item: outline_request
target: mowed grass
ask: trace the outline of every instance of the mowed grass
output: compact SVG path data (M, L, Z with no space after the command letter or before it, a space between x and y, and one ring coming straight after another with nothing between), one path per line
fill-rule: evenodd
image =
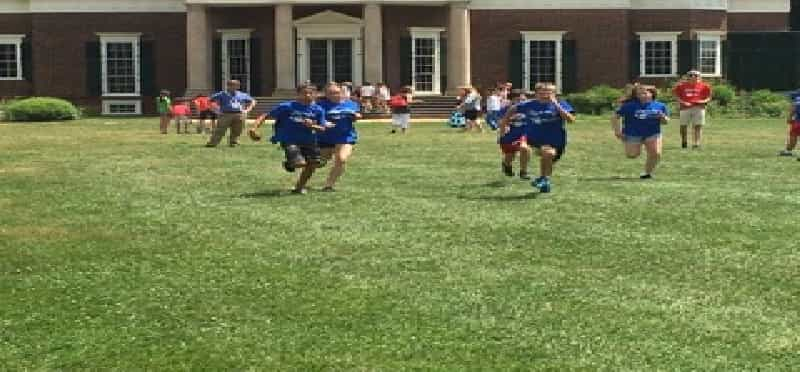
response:
M798 161L774 156L784 143L785 125L779 120L713 120L703 151L680 150L674 123L667 127L664 159L654 181L638 181L642 160L626 160L605 119L583 119L570 128L571 143L563 162L557 166L552 195L535 195L527 183L501 176L494 135L462 134L438 124L416 124L409 136L389 135L385 124L360 124L362 139L336 194L288 195L293 178L279 167L282 155L275 147L243 141L241 148L203 149L203 136L157 135L157 119L90 119L69 124L0 124L0 370L425 370L791 370L800 365L800 254L798 250ZM318 191L328 167L311 182Z

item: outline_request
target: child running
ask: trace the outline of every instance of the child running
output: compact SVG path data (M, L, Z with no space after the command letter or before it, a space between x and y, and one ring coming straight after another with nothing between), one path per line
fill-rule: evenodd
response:
M525 115L519 112L501 121L500 126L500 135L498 140L503 156L501 163L502 173L509 177L514 177L513 166L513 162L517 153L519 153L520 165L519 177L524 180L531 180L528 171L528 164L531 156L532 150L527 144ZM510 96L514 105L516 105L528 99L524 94L518 91L513 91ZM500 110L498 114L505 118L505 113L509 110L509 106Z
M652 174L660 160L662 151L661 125L669 122L669 112L666 105L656 100L657 96L657 89L652 86L639 85L636 89L636 99L627 101L618 109L612 119L612 126L615 136L624 142L626 156L631 159L640 157L642 144L646 148L647 156L644 172L640 175L640 179L652 179ZM620 118L624 118L624 128L620 127Z
M567 102L556 98L556 86L551 83L536 83L535 88L536 99L523 102L509 109L504 118L505 122L518 113L525 114L527 142L533 146L540 157L540 176L532 181L532 186L536 188L543 193L549 193L552 189L551 179L553 172L554 164L562 158L567 146L567 132L565 126L565 122L571 123L575 121L574 108Z
M352 153L358 137L354 124L361 117L359 104L344 97L342 89L338 84L329 84L325 89L326 98L318 102L319 106L325 111L325 118L334 125L317 135L322 158L327 161L333 158L334 164L326 181L323 192L333 192L337 181L345 171L345 165Z
M798 136L800 136L800 93L796 93L792 95L792 103L790 107L788 122L789 126L786 145L786 149L780 152L780 156L793 156L793 151L798 143ZM799 157L797 161L800 161Z
M397 133L397 129L400 129L402 134L406 134L409 128L411 116L410 105L413 101L412 90L411 86L406 86L400 89L399 93L393 96L390 101L390 104L392 112L392 127L391 134Z
M312 85L302 85L297 88L297 96L295 100L284 102L273 108L270 112L259 117L251 131L257 130L263 124L267 117L275 118L275 133L271 140L272 143L279 143L284 150L286 159L283 164L285 171L294 172L296 168L303 168L292 193L297 194L307 194L306 185L319 165L321 156L317 141L317 133L327 129L324 109L313 102L316 97L316 88Z
M499 90L495 89L488 92L488 96L486 100L486 116L485 120L488 126L493 130L498 130L499 122L502 117L503 105L503 99Z

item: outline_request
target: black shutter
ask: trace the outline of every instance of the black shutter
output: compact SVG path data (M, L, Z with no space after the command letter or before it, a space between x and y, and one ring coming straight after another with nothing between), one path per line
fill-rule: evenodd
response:
M721 69L722 69L721 73L724 79L729 80L728 75L730 59L729 53L728 40L721 40Z
M153 41L142 41L140 45L140 67L141 77L140 75L141 92L142 96L153 97L157 95L156 91L157 87L156 75L156 71L154 43Z
M99 97L102 93L102 85L101 78L102 80L101 53L101 43L94 41L96 42L89 42L85 44L86 72L86 92L88 97Z
M412 84L412 39L409 37L404 37L400 39L399 49L400 73L400 84L404 86Z
M443 37L440 41L440 87L442 92L446 92L448 83L447 76L448 69L447 48L447 39Z
M511 40L510 42L508 66L508 79L516 89L522 89L523 85L523 63L524 65L523 56L523 40Z
M213 41L212 52L213 80L213 87L215 91L222 91L222 43L221 39L216 39Z
M577 59L576 40L564 40L562 44L562 91L565 93L574 93L578 91L577 68Z
M634 81L638 80L642 74L640 63L641 61L641 49L640 40L634 38L629 44L629 67L630 79Z
M32 44L30 36L26 36L22 43L21 47L22 59L22 70L23 78L31 83L33 80L33 52Z
M699 43L694 40L678 40L678 71L674 72L675 74L681 75L695 68L697 64L697 50L699 47Z
M250 96L258 96L262 95L262 78L263 80L262 71L261 46L261 40L258 38L250 38Z

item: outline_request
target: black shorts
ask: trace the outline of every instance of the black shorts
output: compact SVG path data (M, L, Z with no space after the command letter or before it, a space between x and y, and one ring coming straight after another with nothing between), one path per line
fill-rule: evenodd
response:
M321 142L317 144L320 149L326 149L335 148L336 144L330 143L323 143Z
M212 119L210 120L215 120L217 119L217 115L214 111L208 110L207 110L199 113L199 117L201 120Z
M467 110L464 112L464 116L466 120L470 120L473 121L478 119L479 117L479 111L475 110Z
M289 144L282 145L285 152L286 161L291 165L294 166L301 163L320 163L321 159L320 149L318 145L314 144L303 144L301 145Z

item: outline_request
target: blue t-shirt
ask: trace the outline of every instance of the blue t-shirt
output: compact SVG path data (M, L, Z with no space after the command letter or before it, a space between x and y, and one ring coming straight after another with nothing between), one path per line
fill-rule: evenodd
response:
M246 93L238 91L232 94L227 91L222 91L212 95L211 100L218 103L220 107L220 111L224 113L240 113L243 109L243 104L248 104L253 101L252 97Z
M525 120L525 115L518 112L511 116L509 123L509 132L505 134L498 139L498 144L513 144L519 141L522 137L526 135L527 128L527 124ZM510 107L511 106L506 106L499 111L500 117L505 117Z
M358 137L354 124L355 120L355 116L360 110L359 105L354 101L347 99L339 103L335 103L326 99L323 99L317 103L325 112L326 119L330 122L334 123L335 127L326 129L326 131L318 133L318 139L319 143L332 144L356 144Z
M543 103L537 100L530 100L517 105L517 112L526 115L524 119L527 125L526 135L529 143L538 146L547 145L557 147L562 147L566 146L567 140L567 134L564 121L554 103L550 102ZM567 101L559 101L559 105L566 111L570 113L575 113L573 108Z
M322 125L326 124L325 112L320 106L314 103L306 105L296 101L288 101L280 104L272 109L268 115L275 119L275 133L271 140L273 143L292 144L313 144L317 142L317 134L310 128L306 127L303 123L305 119L309 119L314 120L317 124Z
M637 137L650 137L661 133L661 114L669 115L669 111L666 105L658 101L652 101L648 103L642 103L638 100L634 101L629 101L625 103L615 112L624 119L623 135Z
M792 102L794 109L795 114L794 115L792 119L792 120L796 122L800 122L800 92L799 92L792 94Z

